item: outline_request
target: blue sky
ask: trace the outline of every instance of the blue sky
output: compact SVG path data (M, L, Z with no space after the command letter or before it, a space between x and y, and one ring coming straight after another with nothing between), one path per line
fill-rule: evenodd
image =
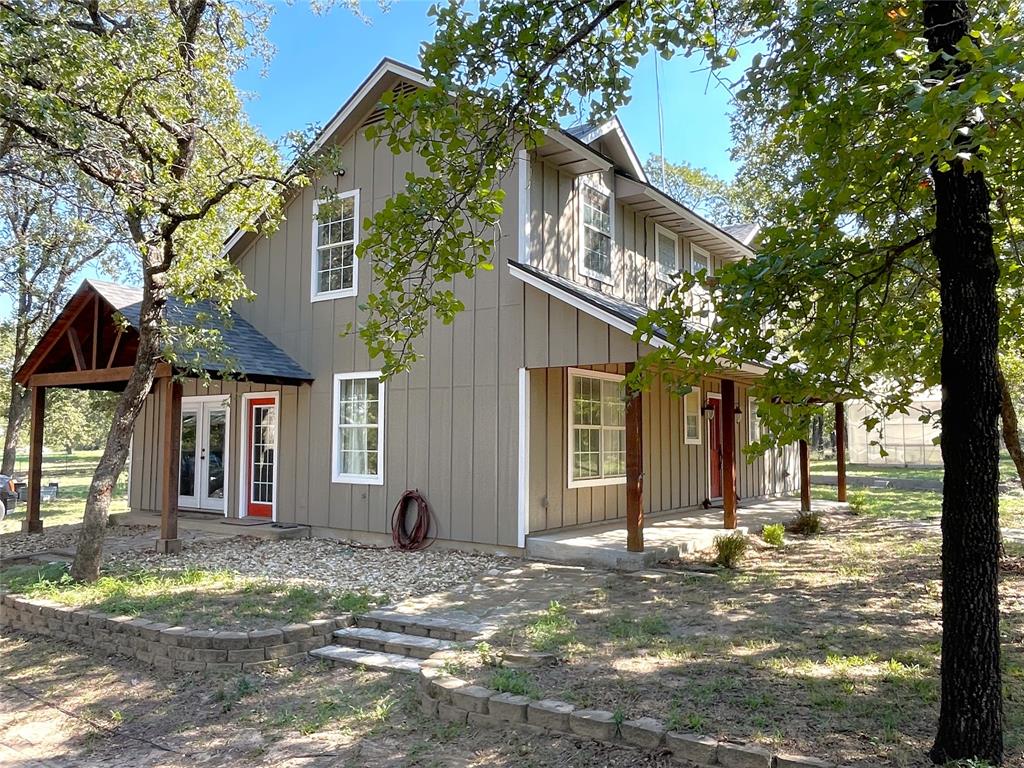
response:
M430 3L425 0L397 0L386 13L374 3L363 3L363 11L369 18L368 24L346 9L338 8L325 15L315 15L303 1L290 6L279 2L268 33L277 50L264 75L255 68L239 76L238 85L253 96L246 106L252 120L271 138L312 123L323 125L381 59L387 56L416 66L420 43L431 38L434 31L427 13ZM708 79L698 60L679 57L662 63L661 86L664 114L666 157L671 161L687 161L730 179L736 170L729 157L730 141L729 99L725 89ZM650 53L637 67L633 81L633 101L619 114L641 160L658 151L657 103L654 74L654 56Z

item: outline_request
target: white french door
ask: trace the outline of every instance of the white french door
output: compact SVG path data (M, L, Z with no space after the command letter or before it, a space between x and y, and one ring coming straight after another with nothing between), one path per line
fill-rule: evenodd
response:
M179 478L179 506L187 508L224 511L227 474L229 419L228 397L223 396L205 396L182 399L180 471Z

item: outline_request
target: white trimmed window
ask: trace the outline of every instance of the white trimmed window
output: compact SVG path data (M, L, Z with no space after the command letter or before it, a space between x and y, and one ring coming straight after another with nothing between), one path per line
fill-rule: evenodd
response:
M692 243L690 245L690 273L696 275L702 270L706 271L707 276L711 276L714 272L709 252Z
M699 387L695 387L683 397L684 415L684 443L697 445L701 444L701 420L702 416L701 393Z
M757 410L757 400L753 397L748 397L748 403L747 407L748 417L748 442L752 443L760 439L761 435L760 419Z
M581 212L581 248L579 270L581 274L606 282L612 282L612 221L613 199L611 191L590 180L582 180L580 186Z
M625 451L625 388L623 376L601 372L570 369L569 376L569 487L582 487L625 483L626 470Z
M658 270L658 276L664 280L671 280L679 273L679 240L677 234L657 224L655 228L656 238L656 250Z
M332 480L340 483L383 484L384 444L384 383L380 381L380 372L338 373L334 378L334 415Z
M314 201L311 291L311 300L316 301L357 295L357 260L355 251L358 241L359 190L352 190L328 199Z

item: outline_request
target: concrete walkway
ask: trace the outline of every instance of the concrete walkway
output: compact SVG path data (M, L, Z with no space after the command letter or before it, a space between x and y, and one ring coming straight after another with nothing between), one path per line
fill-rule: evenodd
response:
M593 565L624 570L634 570L650 567L660 560L671 559L682 553L690 553L711 547L716 537L723 535L723 511L719 506L708 509L690 509L650 518L646 522L644 532L645 552L632 554L626 550L626 523L622 518L600 524L559 530L528 536L526 549L528 557L555 562ZM740 504L738 511L738 529L744 533L759 532L765 525L788 522L798 515L800 499L788 497ZM848 504L831 501L812 500L812 510L824 514L849 510Z

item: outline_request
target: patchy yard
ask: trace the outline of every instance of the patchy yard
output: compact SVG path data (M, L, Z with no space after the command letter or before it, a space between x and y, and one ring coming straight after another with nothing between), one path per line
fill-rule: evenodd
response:
M41 504L41 515L45 527L81 523L90 482L101 452L97 451L82 451L70 454L45 454L43 458L43 469L42 484L59 483L58 499ZM20 531L25 517L25 502L19 501L15 510L7 515L0 523L0 535ZM123 473L116 487L111 508L111 513L127 511L127 474ZM16 463L16 473L20 478L27 470L27 457L21 456Z
M927 519L939 519L941 515L942 493L932 491L917 491L883 488L862 488L850 487L848 491L848 500L854 512L868 516L884 518ZM1001 495L999 500L1001 525L1005 528L1024 528L1024 492L1012 490ZM835 500L837 496L836 489L831 487L812 486L812 497L820 499Z
M442 724L419 713L414 678L301 664L275 673L207 680L191 676L162 675L118 659L95 659L65 644L24 636L0 637L0 763L26 765L41 761L51 768L69 768L86 764L100 766L274 766L278 768L394 768L400 766L423 768L559 768L597 766L608 768L668 768L668 760L574 738L475 730L464 726Z
M150 543L108 554L100 580L90 585L71 582L64 564L12 566L0 573L0 582L15 591L75 606L206 629L260 629L336 615L410 597L449 589L470 581L480 573L511 567L509 560L491 556L433 550L412 553L352 547L342 542L319 539L275 541L245 537L209 537L186 542L180 556L161 556L152 551ZM108 546L121 545L121 530L114 528L108 538Z
M678 562L674 571L620 576L582 597L553 604L545 616L524 623L492 641L492 646L449 662L454 671L492 687L565 700L581 707L611 710L628 719L645 715L662 718L670 728L701 732L722 739L752 740L798 753L830 757L845 765L925 766L937 716L940 637L937 527L930 523L833 516L824 535L775 549L761 545L734 571L711 571L706 559ZM1011 547L1002 586L1008 765L1024 765L1024 574L1021 547ZM561 655L565 663L529 670L495 669L481 662L503 645L527 646Z

